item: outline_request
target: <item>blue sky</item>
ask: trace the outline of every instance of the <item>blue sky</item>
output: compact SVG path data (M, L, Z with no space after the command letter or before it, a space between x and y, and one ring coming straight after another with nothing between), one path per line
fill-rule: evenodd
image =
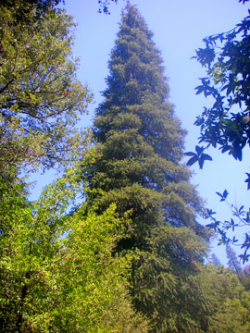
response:
M197 96L194 89L199 83L199 78L205 76L205 72L196 60L190 58L195 55L195 49L203 46L202 39L209 35L230 30L247 15L248 6L239 4L237 0L153 0L131 0L130 3L137 5L146 22L155 35L154 40L157 47L161 50L166 70L165 74L169 78L170 94L170 100L175 106L175 111L183 126L188 132L186 139L186 151L194 150L199 134L199 129L193 125L196 118L202 111L204 106L209 106L209 101L201 95ZM98 14L98 0L65 0L65 8L69 14L74 16L75 20L78 24L75 41L74 54L80 58L80 67L78 73L79 81L87 82L94 95L94 103L89 106L90 114L81 120L81 127L90 125L94 115L94 110L102 99L100 92L106 88L105 79L109 73L107 65L112 47L118 31L121 14L121 9L125 6L126 2L122 0L118 0L118 5L111 3L110 8L111 15ZM220 153L215 150L210 151L214 161L205 163L204 170L200 170L195 166L191 168L195 173L192 182L196 185L201 196L209 207L218 212L220 218L225 219L230 217L230 211L226 204L219 203L219 197L214 193L217 191L222 192L226 187L230 194L230 200L234 203L247 205L249 196L244 181L246 177L245 172L250 172L249 149L244 152L244 159L242 163L234 161L232 157ZM222 262L226 263L225 254L222 247L215 247L213 250ZM37 190L42 187L43 181L38 184Z

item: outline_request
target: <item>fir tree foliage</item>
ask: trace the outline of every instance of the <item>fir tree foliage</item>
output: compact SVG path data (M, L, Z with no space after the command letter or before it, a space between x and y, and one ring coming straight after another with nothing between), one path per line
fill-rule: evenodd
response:
M100 188L105 191L114 191L114 195L119 191L127 192L132 190L139 199L145 196L150 198L152 203L164 216L172 224L178 226L196 225L193 220L193 213L200 210L201 205L194 189L189 183L190 173L185 166L179 164L182 154L185 131L181 128L180 123L174 114L173 106L167 101L169 89L163 74L164 70L159 52L152 39L153 35L148 29L146 24L136 8L128 4L122 18L122 22L109 64L110 74L107 79L107 88L103 94L106 100L98 107L94 127L94 131L96 138L99 143L98 148L99 156L96 160L90 173L90 183L92 188ZM146 195L139 195L140 189ZM170 202L175 209L171 208ZM125 198L125 193L121 196Z
M226 252L228 261L228 265L233 271L233 272L239 276L242 274L242 270L241 265L234 250L233 249L228 243L226 246Z
M123 13L118 36L111 54L109 65L110 74L107 78L107 89L103 92L104 100L97 109L94 125L94 134L97 142L95 159L90 162L87 170L89 181L88 203L97 202L102 211L112 203L116 204L118 213L122 216L127 211L130 215L130 220L127 224L127 236L120 240L116 250L121 253L129 251L134 255L131 274L131 292L136 309L146 314L151 319L152 332L175 332L190 326L190 331L200 323L193 324L192 314L188 310L180 318L180 308L184 307L185 297L184 293L187 276L198 273L206 248L206 232L196 220L197 213L202 212L202 203L194 188L189 182L191 174L187 167L180 163L183 153L185 132L175 114L173 106L168 100L169 90L160 53L155 45L152 34L136 7L128 3Z
M213 253L211 257L211 261L214 265L216 268L220 266L222 266L222 265L218 257Z

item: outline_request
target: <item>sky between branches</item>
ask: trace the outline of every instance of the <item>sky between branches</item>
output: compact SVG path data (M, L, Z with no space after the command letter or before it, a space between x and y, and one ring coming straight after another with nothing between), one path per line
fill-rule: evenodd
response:
M248 3L245 5L239 4L237 0L181 0L177 1L169 0L130 0L131 3L137 5L139 10L145 19L149 27L153 31L155 44L161 50L165 68L165 74L169 78L170 92L170 100L175 106L176 113L188 133L186 137L186 151L193 151L199 135L199 128L193 125L196 118L202 111L204 106L209 106L209 100L200 95L195 95L194 89L199 83L199 78L205 76L205 72L195 59L190 58L195 55L195 49L203 46L202 39L209 35L230 30L247 15ZM64 7L70 15L73 15L78 24L75 41L74 54L79 57L81 65L78 72L78 77L83 83L87 82L95 97L95 103L89 106L90 114L82 119L80 126L84 127L91 125L94 114L94 110L102 99L100 92L104 90L106 86L105 79L109 73L107 65L111 49L113 48L121 17L121 9L125 6L126 2L122 0L118 0L118 5L110 4L111 15L98 14L98 0L66 0ZM246 191L245 172L250 173L250 155L245 151L242 162L235 161L230 157L214 150L209 151L213 157L213 162L206 162L203 170L199 170L197 166L191 167L194 171L193 184L198 185L198 191L206 202L207 206L218 212L218 218L225 219L230 218L230 211L225 203L221 204L215 192L222 192L226 188L230 194L229 198L232 203L248 205L249 192ZM45 181L51 181L53 176L39 177L38 183L34 191L34 197L38 195L41 187L45 185ZM221 247L214 247L213 250L222 262L226 265L225 250Z

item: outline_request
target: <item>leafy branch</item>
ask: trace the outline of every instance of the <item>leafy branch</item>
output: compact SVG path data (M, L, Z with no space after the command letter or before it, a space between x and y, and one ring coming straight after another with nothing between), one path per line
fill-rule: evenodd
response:
M250 227L250 210L246 211L243 204L239 207L236 205L228 203L226 200L229 194L227 190L224 190L223 193L215 192L220 198L220 202L226 202L229 204L232 214L233 217L228 220L222 221L219 220L215 217L216 213L211 209L207 209L206 219L210 219L210 223L207 226L212 229L219 234L219 244L229 244L229 243L240 246L244 250L243 254L239 255L243 262L244 263L249 260L250 256L248 252L250 248L250 237L247 231L244 235L245 237L241 243L237 236L229 237L228 234L229 231L235 232L235 229L241 227Z
M205 161L208 160L208 161L212 161L212 157L210 155L206 154L205 154L202 152L206 149L203 147L195 146L196 153L192 152L186 152L185 154L186 156L190 156L192 157L188 160L187 165L190 166L197 162L198 162L200 168L202 169Z

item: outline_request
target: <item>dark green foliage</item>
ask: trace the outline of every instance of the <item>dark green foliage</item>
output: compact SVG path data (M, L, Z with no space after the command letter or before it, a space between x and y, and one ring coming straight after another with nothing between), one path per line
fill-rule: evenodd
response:
M233 243L231 244L241 245L242 252L244 252L238 256L242 259L243 263L249 260L250 255L249 254L250 242L249 233L247 232L245 233L245 237L244 241L240 244L238 237L234 236L232 237L228 235L228 230L234 232L236 228L242 227L246 227L250 225L250 212L245 210L243 205L239 207L234 204L230 204L232 216L230 219L223 221L218 220L216 216L217 213L211 209L207 209L206 218L210 220L210 222L207 226L217 232L220 237L219 244L226 244ZM227 198L229 194L227 190L225 190L221 193L217 192L215 193L220 197L220 201L225 203L229 205Z
M217 256L213 253L211 257L211 261L214 265L216 268L220 266L222 266L222 265L220 261Z
M249 266L246 266L242 269L240 262L238 259L236 254L232 247L228 244L227 244L226 248L226 252L228 260L228 265L237 276L239 280L242 284L247 292L248 291L250 290L250 281Z
M235 252L232 247L228 244L227 244L226 248L226 252L228 260L228 265L233 271L235 273L239 276L242 274L242 269L240 263L237 258L237 256Z
M198 162L201 169L205 160L212 160L211 156L203 153L205 149L210 147L219 148L223 154L226 152L238 161L242 161L243 157L243 151L250 146L250 97L249 93L250 85L250 12L248 9L248 15L230 31L214 35L209 36L204 39L205 47L199 48L196 52L196 59L202 66L206 68L207 77L201 79L201 85L195 88L197 94L203 93L205 97L211 97L214 101L211 107L205 107L203 112L196 118L195 125L200 127L200 132L199 143L205 146L196 146L196 152L189 152L185 154L191 157L187 164L191 165ZM244 206L238 207L233 204L231 204L233 217L228 221L220 221L216 220L213 214L208 214L211 221L210 227L218 231L221 237L221 243L238 242L237 236L231 237L227 235L229 229L234 231L235 227L242 226L249 226L249 209L244 210ZM245 238L241 245L243 253L240 256L243 262L249 260L250 239L249 233L245 233ZM247 184L247 189L250 190L250 175L246 173L247 177L245 181ZM239 2L245 3L249 0L241 0Z
M27 18L30 23L32 23L29 16L30 12L35 8L36 14L34 18L33 16L33 20L37 20L39 19L50 10L54 10L56 6L60 4L66 2L63 0L17 0L19 1L13 0L0 0L0 5L4 5L7 8L11 8L15 7L16 11L15 15L16 23L25 22L27 23Z
M40 21L49 13L55 13L59 4L62 3L64 4L64 0L17 0L19 1L13 0L0 0L0 10L2 13L4 9L8 9L13 11L13 16L14 20L10 23L15 27L19 27L17 26L21 25L19 24L36 28ZM0 57L4 48L1 42L0 53ZM5 31L2 29L0 35L1 39ZM0 23L5 26L4 20Z
M249 305L244 301L245 297L249 299L249 294L244 293L244 289L235 273L233 273L231 269L226 269L220 265L216 269L214 265L207 264L198 275L191 277L186 292L187 307L191 307L195 316L200 317L201 326L202 330L193 330L193 332L199 332L228 333L235 332L233 333L249 332L245 327L249 327L248 313ZM196 302L190 302L194 296L195 298ZM245 309L242 310L242 305ZM186 332L185 330L180 332Z
M199 322L185 305L185 288L188 277L199 272L206 249L204 238L208 237L205 230L196 222L196 215L202 211L202 203L194 188L189 182L191 174L185 165L180 164L183 153L185 131L181 127L174 113L173 107L168 101L169 88L165 77L161 57L152 39L153 35L136 8L128 4L123 14L119 32L109 63L110 74L107 79L107 88L104 92L104 102L99 106L94 123L94 133L97 143L95 160L91 161L87 170L90 186L88 200L90 204L94 201L98 201L100 209L105 209L114 201L121 216L128 212L131 221L127 225L127 236L119 242L116 251L123 253L128 251L134 255L131 277L131 292L136 309L143 312L150 318L153 332L180 332L190 326L185 332L193 332L193 327L199 327Z
M211 155L205 154L202 152L206 149L203 147L195 146L196 153L190 152L186 152L185 155L190 156L192 156L191 157L187 163L188 166L190 166L197 162L198 162L200 168L202 169L204 164L205 160L209 160L212 161Z
M249 118L250 103L249 94L249 87L250 83L249 76L250 61L249 63L250 45L250 16L247 16L233 29L227 32L209 36L204 39L205 48L201 48L196 51L196 59L207 70L207 77L201 79L201 85L196 88L198 94L203 93L205 97L210 96L214 99L214 103L212 107L204 109L201 115L197 117L195 125L199 126L201 130L200 143L205 143L207 148L210 146L216 147L218 146L222 153L227 152L237 160L242 160L243 152L243 148L250 143ZM239 0L245 4L245 0Z
M101 13L110 14L109 10L110 2L109 0L98 0L99 8L99 13ZM111 0L111 2L118 3L118 0Z
M196 88L197 94L204 93L205 96L212 96L215 101L212 108L206 108L201 115L196 120L195 124L201 127L201 133L200 142L206 143L208 148L211 144L214 147L220 146L222 153L227 152L233 156L236 160L242 160L242 149L250 143L249 120L249 110L250 106L249 95L249 71L250 65L249 61L250 47L250 37L249 33L250 27L250 16L247 16L236 28L229 32L207 37L204 41L207 48L197 50L197 59L207 70L208 77L201 79L201 85ZM233 111L235 106L239 108L238 112ZM214 52L218 47L221 52Z

